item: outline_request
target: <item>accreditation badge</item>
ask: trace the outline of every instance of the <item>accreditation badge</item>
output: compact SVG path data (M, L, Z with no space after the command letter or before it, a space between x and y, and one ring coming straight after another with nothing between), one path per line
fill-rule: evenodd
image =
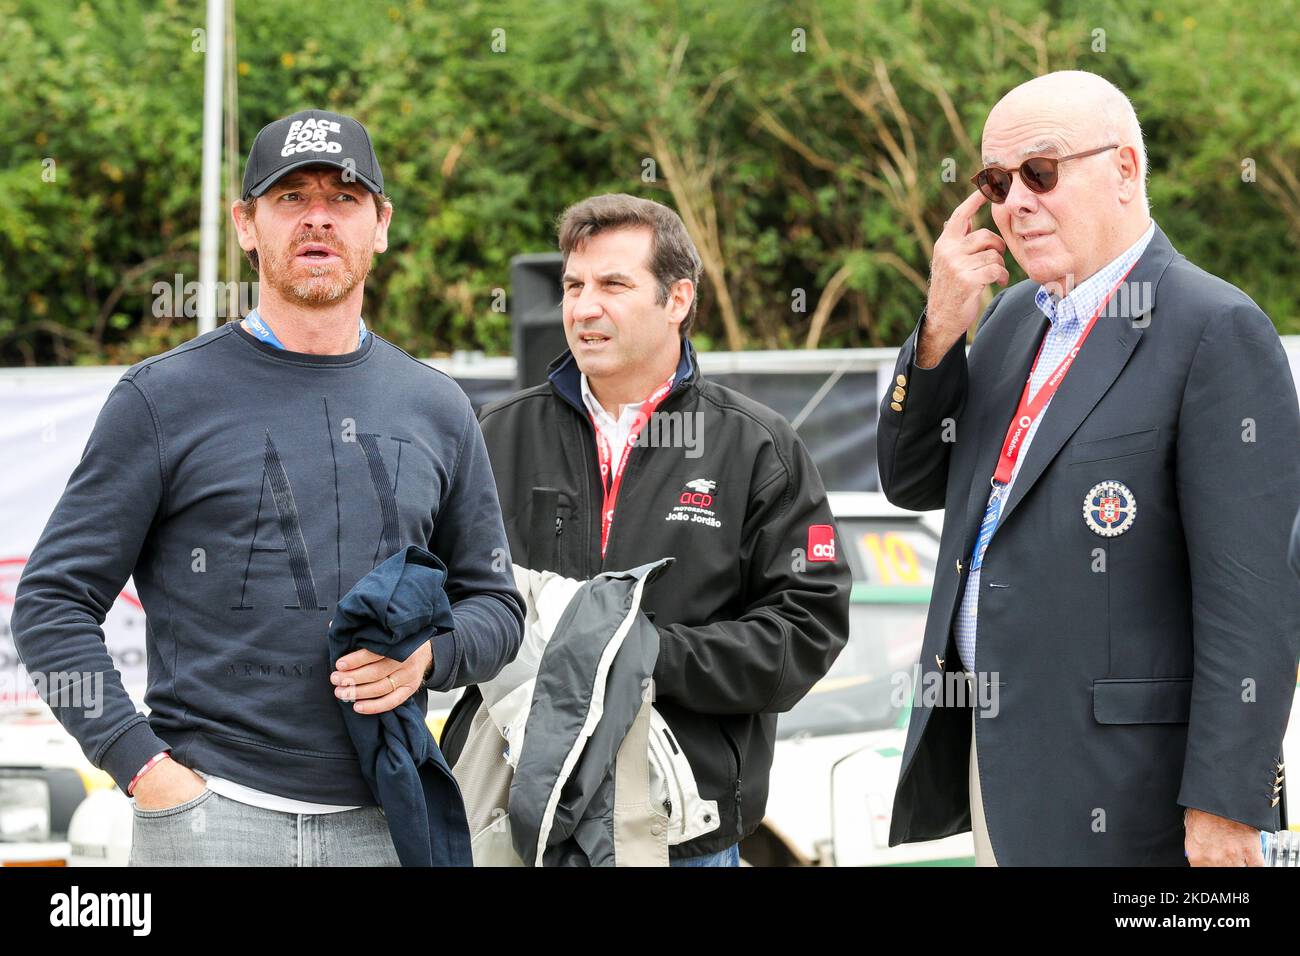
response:
M1095 485L1088 491L1083 504L1083 520L1094 533L1106 537L1115 537L1127 531L1133 524L1136 514L1136 498L1128 487L1116 480L1106 480Z

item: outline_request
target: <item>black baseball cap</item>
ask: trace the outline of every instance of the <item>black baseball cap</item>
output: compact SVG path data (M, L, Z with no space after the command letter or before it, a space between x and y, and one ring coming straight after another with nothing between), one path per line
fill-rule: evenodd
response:
M359 122L347 116L323 110L304 110L268 124L256 136L247 159L243 181L242 200L261 195L286 173L305 166L321 164L352 171L354 177L372 192L382 194L384 186L382 174L368 132Z

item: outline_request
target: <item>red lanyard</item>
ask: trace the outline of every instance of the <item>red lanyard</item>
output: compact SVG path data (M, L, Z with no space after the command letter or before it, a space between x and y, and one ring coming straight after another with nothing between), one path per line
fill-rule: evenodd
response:
M601 552L604 557L623 475L632 445L658 406L671 389L674 376L670 376L666 382L654 391L638 410L636 418L628 434L626 444L619 450L617 462L613 462L612 450L595 417L589 414L595 433L604 494L602 511Z
M1008 428L993 481L1004 485L1010 480L1024 439L1033 423L1056 392L1105 307L1132 270L1132 265L1104 298L1092 316L1076 344L1063 359L1052 374L1030 400L1030 387L1046 338L1041 342L1028 378L1024 387L1017 410Z

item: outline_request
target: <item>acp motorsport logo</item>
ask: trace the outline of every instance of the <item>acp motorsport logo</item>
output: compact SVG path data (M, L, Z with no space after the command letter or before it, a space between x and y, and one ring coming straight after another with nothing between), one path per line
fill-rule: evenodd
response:
M716 480L698 478L687 481L679 495L678 502L666 516L665 521L688 521L719 529L722 525L712 508L714 497L713 492L717 485Z

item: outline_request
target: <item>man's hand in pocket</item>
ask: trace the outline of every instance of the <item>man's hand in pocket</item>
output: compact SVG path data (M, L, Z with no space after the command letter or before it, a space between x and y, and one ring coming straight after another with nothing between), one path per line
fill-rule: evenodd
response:
M175 807L194 799L206 789L206 782L194 771L169 758L161 761L138 780L134 792L135 806L141 810L159 810Z

